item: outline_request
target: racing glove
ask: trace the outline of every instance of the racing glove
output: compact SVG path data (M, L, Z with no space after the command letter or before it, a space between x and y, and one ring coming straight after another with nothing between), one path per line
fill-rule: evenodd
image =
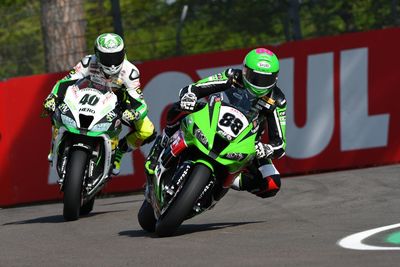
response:
M229 76L228 83L230 87L234 87L236 86L243 87L242 77L241 74L242 74L241 71L234 69L229 69L227 75Z
M137 121L140 117L140 116L139 112L127 109L123 112L122 117L122 118L126 123L130 124L135 121Z
M256 150L256 155L257 159L261 159L270 157L273 153L273 149L271 145L262 143L258 141L255 146Z
M182 110L189 111L193 111L195 108L197 100L197 98L195 94L191 92L186 92L182 97L180 101L180 106Z
M48 96L43 103L43 107L46 112L49 113L53 113L55 111L56 103L56 98L58 98L54 95L52 94Z

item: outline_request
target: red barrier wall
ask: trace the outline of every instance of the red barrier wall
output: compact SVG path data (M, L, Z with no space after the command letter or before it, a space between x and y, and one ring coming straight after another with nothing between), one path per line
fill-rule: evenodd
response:
M288 97L288 144L287 157L275 162L282 175L395 163L400 161L400 106L397 102L400 97L400 79L399 70L400 54L397 50L400 45L400 28L351 34L287 43L271 48L281 60L281 71L278 83ZM59 188L51 177L46 159L50 141L50 122L46 119L40 119L41 104L57 79L61 78L64 74L47 74L34 76L9 79L0 83L0 207L30 202L60 199ZM239 65L249 49L231 51L173 58L167 60L146 62L137 65L141 73L141 81L145 97L149 105L149 115L159 130L165 122L165 109L172 102L176 100L179 89L185 85L226 67ZM144 156L148 152L149 146L134 152L133 159L121 167L130 170L126 173L114 178L106 187L105 192L120 192L136 190L144 185L143 162Z

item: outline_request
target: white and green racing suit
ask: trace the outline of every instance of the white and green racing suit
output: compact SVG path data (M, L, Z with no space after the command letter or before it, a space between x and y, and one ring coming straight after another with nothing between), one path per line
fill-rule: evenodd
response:
M116 75L108 77L102 72L95 55L87 55L63 78L56 83L46 100L50 98L55 98L57 105L63 98L67 88L81 78L88 77L93 81L97 83L104 84L112 88L122 106L131 111L135 118L130 124L132 129L120 142L119 146L123 153L131 149L135 149L146 143L151 142L155 136L155 129L153 124L147 116L148 111L147 106L140 88L139 71L137 67L126 59L123 62L122 70Z

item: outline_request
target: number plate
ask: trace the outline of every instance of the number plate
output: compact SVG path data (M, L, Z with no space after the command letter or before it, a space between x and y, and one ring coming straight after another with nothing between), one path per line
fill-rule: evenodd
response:
M249 123L245 115L238 110L232 107L226 106L222 106L220 111L218 123L219 128L225 132L227 134L233 137L237 137L249 124Z

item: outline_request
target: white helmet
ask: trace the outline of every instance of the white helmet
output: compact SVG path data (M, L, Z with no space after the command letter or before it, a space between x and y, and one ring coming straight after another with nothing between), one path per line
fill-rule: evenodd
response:
M123 39L118 35L114 33L103 33L96 38L94 49L96 57L97 57L100 67L105 74L110 75L114 75L119 73L122 68L122 64L125 58L125 52Z

